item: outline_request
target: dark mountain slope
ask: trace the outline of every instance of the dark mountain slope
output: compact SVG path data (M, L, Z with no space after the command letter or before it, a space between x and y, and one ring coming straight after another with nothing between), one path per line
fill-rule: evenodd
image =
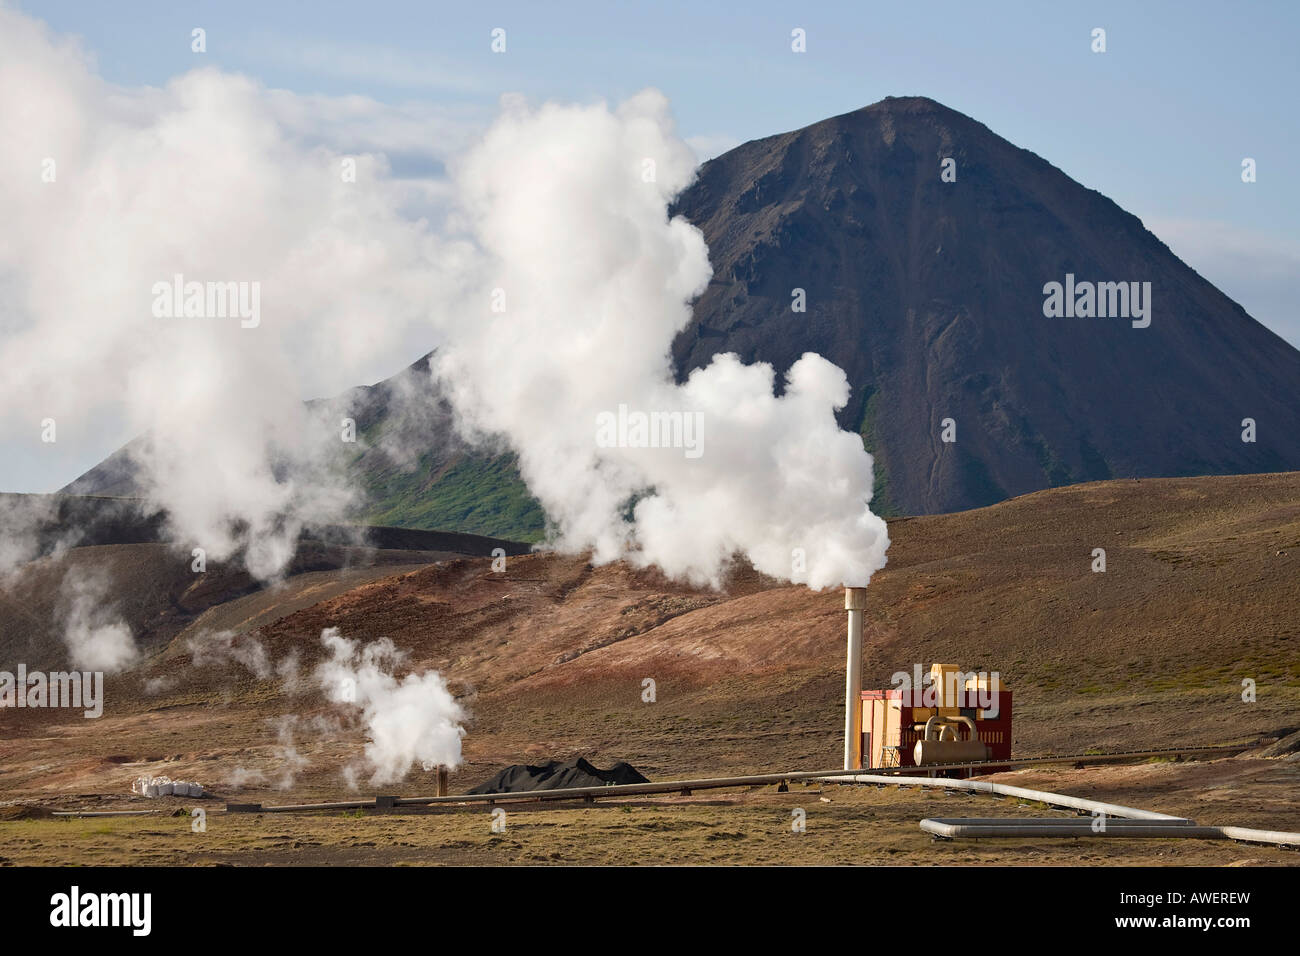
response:
M907 513L951 512L1053 485L1111 477L1256 472L1300 468L1300 355L1173 255L1136 217L973 120L926 98L893 98L801 130L748 143L706 164L675 210L702 228L716 274L673 352L682 374L726 350L785 369L805 351L817 351L845 369L856 392L841 425L862 430L884 473L888 505ZM1151 326L1137 329L1123 318L1045 318L1043 284L1064 281L1067 272L1078 280L1152 283ZM1258 421L1258 442L1241 442L1242 418ZM957 442L940 442L941 420L956 420ZM795 287L806 290L807 313L790 310ZM956 182L940 180L944 157L956 160Z

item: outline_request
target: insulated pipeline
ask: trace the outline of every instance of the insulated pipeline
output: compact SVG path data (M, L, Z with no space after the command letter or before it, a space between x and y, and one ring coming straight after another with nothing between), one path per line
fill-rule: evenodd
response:
M1040 802L1054 806L1105 814L1109 817L1187 822L1184 818L1072 796L971 779L923 778L908 778L871 774L860 774L824 778L824 782L861 783L930 787L988 793Z
M920 828L925 832L948 839L1023 838L1188 838L1229 840L1294 847L1300 847L1300 833L1233 827L1206 826L1183 820L1107 819L1103 821L1029 818L930 818L920 821Z

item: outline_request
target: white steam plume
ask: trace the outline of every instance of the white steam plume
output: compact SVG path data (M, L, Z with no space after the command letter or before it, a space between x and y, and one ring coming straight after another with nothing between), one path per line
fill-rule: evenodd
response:
M711 272L699 230L666 216L667 204L693 176L694 154L672 131L665 98L650 90L616 108L545 106L533 112L513 98L485 139L454 166L455 229L469 229L468 243L420 216L445 198L428 184L391 177L383 155L357 155L355 183L342 176L344 158L306 133L334 104L266 90L247 78L201 68L157 88L114 87L95 74L86 54L30 17L0 6L0 113L10 134L0 140L0 440L27 434L46 418L57 420L59 442L84 440L111 410L143 441L136 453L149 499L169 514L174 538L219 562L246 545L249 571L266 579L283 571L302 525L337 520L355 498L337 468L343 447L337 419L314 420L300 399L377 379L439 343L436 366L467 432L502 437L518 451L524 477L554 523L559 547L660 566L670 574L715 583L737 552L768 574L817 587L863 584L885 562L885 524L870 512L871 461L856 435L839 430L833 414L849 397L843 373L814 355L780 371L722 356L676 385L668 350ZM260 283L260 322L246 329L238 318L159 318L152 311L156 285L180 274L188 281ZM618 414L621 405L635 414L676 414L701 428L689 448L606 447L597 441L597 416ZM494 288L504 294L505 313L491 312ZM370 112L372 103L348 100L347 111ZM398 139L409 147L409 116Z
M332 467L344 451L339 420L312 421L301 400L387 375L430 347L427 313L448 295L439 285L442 264L454 268L457 253L411 211L428 212L429 185L394 179L381 155L343 156L311 141L300 128L330 111L332 102L264 89L246 77L199 68L159 88L120 88L101 79L75 41L55 36L37 20L0 5L0 223L0 440L19 440L52 418L60 444L87 441L108 418L126 434L150 436L136 448L142 483L153 506L166 509L178 543L204 547L210 560L222 560L247 545L246 565L257 577L272 578L287 564L303 524L337 521L353 496ZM250 307L254 282L260 297L256 326L250 316L161 317L154 314L156 286L180 274L186 283L243 283ZM356 97L340 103L350 115L375 112L377 105ZM345 158L355 159L355 182L346 178Z
M265 680L272 676L274 669L269 656L261 642L250 634L224 630L215 633L204 631L187 639L186 648L190 654L192 665L196 667L219 666L234 662L243 667L257 680Z
M405 658L387 638L362 647L342 636L336 627L323 630L321 639L331 657L316 669L317 681L331 701L360 707L368 738L364 754L372 767L371 786L400 781L415 764L439 764L452 768L460 765L464 714L437 672L409 673L399 681L392 672Z
M863 585L884 563L888 539L885 522L869 511L873 464L858 435L840 430L833 414L849 400L845 373L818 355L806 354L786 372L784 394L774 395L774 369L724 354L676 385L669 356L672 340L691 318L690 303L711 277L701 232L680 218L669 220L666 205L693 178L694 154L673 132L665 97L647 90L612 111L602 106L529 108L507 100L504 115L455 170L469 225L487 256L489 281L476 307L450 312L435 369L469 433L500 433L518 451L523 477L557 527L556 545L566 549L592 549L598 562L622 558L715 585L730 558L741 552L759 571L816 588ZM636 447L636 434L608 430L622 405L630 413L681 415L683 424L698 423L699 433L680 432L680 447ZM598 441L598 422L616 445Z
M273 749L273 759L278 772L274 785L281 790L288 790L293 787L299 775L311 765L309 759L298 751L294 737L294 730L300 720L296 715L285 715L271 721L276 730L277 741Z
M48 497L11 495L0 494L0 591L8 586L14 573L24 564L39 555L39 530L42 525L53 520L57 512L55 500Z
M136 661L138 653L130 628L107 604L110 594L108 579L100 573L72 567L67 572L61 585L57 614L61 618L70 661L75 668L116 674Z

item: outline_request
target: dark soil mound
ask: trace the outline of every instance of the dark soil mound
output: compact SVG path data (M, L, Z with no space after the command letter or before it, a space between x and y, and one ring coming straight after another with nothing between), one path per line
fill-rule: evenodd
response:
M650 782L627 762L619 762L608 770L599 769L582 758L565 762L553 761L538 766L518 764L505 768L489 780L469 790L469 794L486 794L535 791L641 783Z
M1294 727L1278 732L1279 739L1254 752L1248 753L1249 756L1268 758L1274 758L1287 757L1300 753L1300 730Z
M54 814L46 808L35 805L17 803L0 806L0 821L8 822L22 820L51 818Z

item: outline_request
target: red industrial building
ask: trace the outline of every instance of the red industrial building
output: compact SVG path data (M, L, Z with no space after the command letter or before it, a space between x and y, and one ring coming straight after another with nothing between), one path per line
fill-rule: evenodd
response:
M936 664L931 669L931 683L922 687L861 691L861 732L859 766L870 768L922 766L987 761L991 766L976 769L945 771L962 777L1008 769L997 764L1011 759L1012 735L1012 693L1003 687L997 675L974 674L964 675L957 666Z

